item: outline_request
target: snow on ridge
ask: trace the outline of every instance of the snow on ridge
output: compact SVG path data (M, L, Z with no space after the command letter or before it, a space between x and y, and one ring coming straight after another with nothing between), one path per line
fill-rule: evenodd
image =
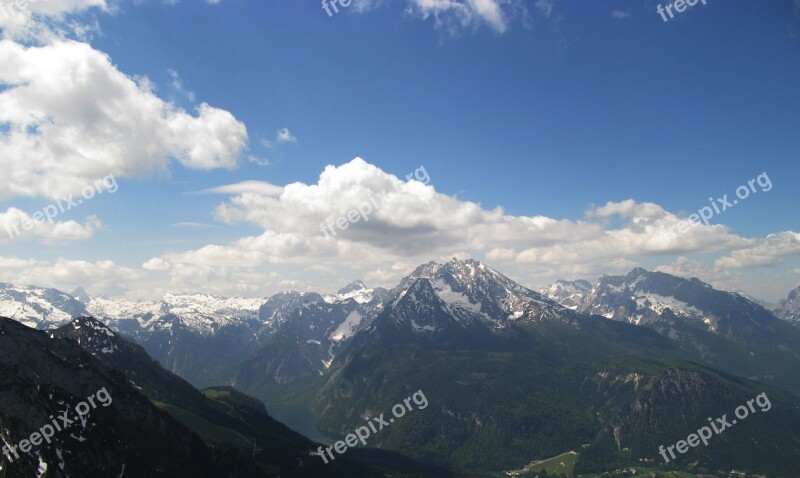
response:
M450 311L454 312L460 310L465 310L469 312L486 316L482 311L482 305L479 303L475 303L465 294L461 292L455 292L450 285L440 279L432 283L433 288L436 294L447 306Z
M203 334L213 333L217 327L224 326L241 321L258 318L259 308L268 300L264 298L244 298L238 297L230 298L196 293L194 294L166 294L161 301L135 301L120 297L112 298L94 298L87 308L93 316L111 323L129 319L135 319L141 328L149 328L164 315L173 314L187 327Z
M331 294L322 296L324 301L329 304L333 304L346 301L347 300L352 299L361 304L369 303L373 299L374 289L362 289L342 294Z
M84 307L70 296L57 290L30 286L19 287L3 283L0 287L0 316L8 317L32 328L47 328L63 325L75 318L86 314ZM54 298L56 303L51 302Z
M347 317L329 336L330 341L339 342L349 339L353 335L360 325L364 317L358 310L353 310Z
M637 308L648 308L659 314L663 313L667 308L677 315L692 318L703 318L703 312L697 308L675 298L652 293L643 293L637 295L634 299L637 304Z

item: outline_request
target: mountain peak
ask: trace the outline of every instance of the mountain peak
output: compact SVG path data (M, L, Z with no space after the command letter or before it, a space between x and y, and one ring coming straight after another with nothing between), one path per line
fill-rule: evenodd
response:
M60 325L70 322L73 318L88 315L85 305L78 301L72 296L57 290L32 286L18 286L2 283L0 287L0 314L18 321L32 328L42 329Z
M91 300L91 296L87 293L83 287L79 287L70 293L71 296L84 305L88 305Z
M103 323L93 317L85 316L76 318L69 323L56 329L56 335L63 338L69 338L77 341L86 350L96 356L102 354L111 354L120 350L120 346L123 342L119 336Z
M572 281L560 279L548 286L540 289L539 293L552 300L568 308L575 310L579 307L583 299L592 287L592 284L585 280L578 280Z
M368 289L364 282L360 280L356 280L341 289L336 293L339 295L343 295Z
M580 279L572 281L568 280L558 279L555 284L566 286L574 287L579 290L587 291L593 286L589 281Z
M773 311L777 317L788 321L800 327L800 287L798 287L789 292L787 299L783 300Z
M401 281L400 285L391 291L388 302L392 308L403 299L410 297L424 298L429 310L440 309L440 305L444 306L443 310L457 322L463 324L481 324L495 330L500 330L518 321L538 322L544 320L552 319L570 322L574 316L573 312L536 292L524 287L491 268L474 259L459 260L455 258L442 265L434 262L421 265Z
M75 329L79 329L86 328L94 332L99 332L111 336L116 334L107 326L102 322L90 316L83 316L76 318L68 325Z
M641 276L646 276L650 274L650 271L640 267L637 267L633 269L627 275L628 278L635 278Z

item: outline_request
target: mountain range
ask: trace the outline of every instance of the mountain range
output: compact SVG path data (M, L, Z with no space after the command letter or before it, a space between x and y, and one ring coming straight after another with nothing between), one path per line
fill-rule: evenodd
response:
M458 476L517 469L534 460L573 450L580 452L574 472L588 473L634 466L664 467L655 450L662 444L674 443L704 423L707 417L728 413L752 396L767 390L775 410L747 424L747 431L732 430L709 446L672 462L667 468L710 474L732 469L790 477L800 459L800 444L792 429L800 423L800 329L796 328L799 288L772 311L739 294L717 290L704 282L636 268L625 276L604 276L593 285L585 281L559 281L537 292L527 288L480 262L454 259L446 263L422 264L390 291L355 281L334 294L288 292L261 299L224 298L198 294L165 296L161 301L137 302L115 298L92 298L80 289L69 295L52 289L0 285L0 313L37 329L55 329L54 337L76 341L105 367L117 370L148 397L190 426L194 416L213 417L216 409L206 401L210 395L250 405L266 424L269 416L245 392L272 406L297 408L313 415L321 432L340 438L416 391L423 389L433 406L410 414L373 438L369 446L397 452L395 471L423 462L453 470ZM368 455L351 466L375 466ZM273 457L262 460L284 468L291 465ZM299 438L290 447L297 453Z

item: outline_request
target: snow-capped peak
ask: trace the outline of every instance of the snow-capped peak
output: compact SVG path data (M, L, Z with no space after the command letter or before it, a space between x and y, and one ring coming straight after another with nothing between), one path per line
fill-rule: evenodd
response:
M135 319L141 327L147 328L166 315L173 315L186 327L202 334L211 334L221 327L245 320L257 320L259 313L259 308L266 302L266 298L229 298L205 294L193 293L195 294L166 294L161 301L134 301L123 298L95 298L90 303L88 309L92 315L112 324Z
M417 287L422 279L426 279L437 299L445 305L448 314L462 324L481 322L493 328L504 327L508 321L525 320L537 321L555 318L569 321L574 314L558 304L534 291L520 285L493 269L475 260L463 260L453 259L444 264L430 262L419 267L411 274L402 280L400 285L391 291L387 301L391 307L397 307L404 298Z
M0 283L0 316L13 319L30 327L42 329L58 326L68 323L74 318L89 315L84 305L71 296L55 289L50 289L31 286L16 286L5 283Z
M385 292L385 289L378 288L374 289L369 288L360 280L356 280L346 286L338 291L337 294L323 296L323 298L326 302L331 304L350 300L354 300L360 304L364 304L369 303L380 296Z
M367 289L367 286L360 280L355 280L349 284L338 291L337 294L342 295L360 291Z
M559 280L552 284L539 290L542 295L559 303L564 306L574 310L579 307L584 297L592 287L588 281L582 280L571 281Z
M83 287L79 287L69 294L73 297L78 301L85 305L87 305L90 303L91 299L90 295L87 293Z

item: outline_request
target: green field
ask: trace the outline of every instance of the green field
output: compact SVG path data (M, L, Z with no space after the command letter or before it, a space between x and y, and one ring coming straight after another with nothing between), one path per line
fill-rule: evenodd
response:
M711 475L701 475L680 471L668 471L642 466L633 466L608 472L574 475L574 468L579 456L576 452L570 451L548 459L535 461L518 470L508 471L496 476L503 476L517 478L534 478L544 471L550 477L587 478L618 478L627 477L648 478L709 478Z
M588 474L580 475L576 478L611 478L635 476L638 478L701 478L708 475L698 475L686 472L678 471L665 471L644 467L634 466L636 467L630 467L623 470L617 470L610 472L599 474ZM631 473L635 471L635 474Z
M507 472L508 476L526 477L533 476L540 472L545 471L549 474L556 475L573 476L575 463L577 463L578 455L575 451L571 451L545 460L534 461L520 470L516 470Z

